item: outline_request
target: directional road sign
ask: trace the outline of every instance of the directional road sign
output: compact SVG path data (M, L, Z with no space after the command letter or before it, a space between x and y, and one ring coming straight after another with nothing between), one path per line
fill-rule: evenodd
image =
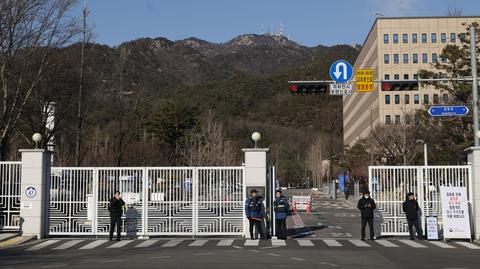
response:
M344 83L349 81L352 76L353 72L353 68L352 68L351 64L344 60L338 60L331 65L330 70L330 76L335 82L340 83Z
M429 108L428 112L432 117L453 116L464 116L468 114L469 110L467 106L433 106Z

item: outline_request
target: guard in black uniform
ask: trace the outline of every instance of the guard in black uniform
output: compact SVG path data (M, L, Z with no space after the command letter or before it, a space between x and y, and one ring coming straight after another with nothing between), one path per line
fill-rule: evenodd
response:
M376 207L374 200L370 197L370 193L367 189L367 191L365 191L363 196L359 201L357 207L361 212L362 227L361 230L361 240L365 240L365 228L367 223L368 223L370 232L370 238L371 240L375 240L374 228L373 226L374 210Z
M117 230L117 241L121 241L121 228L122 222L123 206L125 206L125 203L120 196L120 192L119 191L115 191L114 195L115 196L110 199L108 209L110 213L110 223L109 240L111 241L113 238L113 232L116 226Z

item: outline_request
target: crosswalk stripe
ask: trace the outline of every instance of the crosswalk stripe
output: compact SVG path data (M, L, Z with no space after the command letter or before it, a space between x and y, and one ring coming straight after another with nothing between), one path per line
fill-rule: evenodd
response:
M96 240L92 242L78 249L92 249L105 243L109 241L107 240Z
M385 240L377 240L374 242L376 242L381 245L385 247L389 247L387 248L394 247L399 247L399 246L389 241Z
M305 239L300 239L302 240L297 240L298 244L301 246L307 247L308 246L314 246L313 242L311 240Z
M403 243L404 244L408 245L414 248L427 248L426 246L418 243L411 240L398 240L398 241Z
M86 240L70 240L72 241L68 241L52 249L55 250L64 250L72 247Z
M117 242L107 247L108 248L120 248L134 241L135 240L123 240L118 242Z
M322 240L327 244L327 246L337 247L341 247L343 245L336 240L324 239L326 240Z
M244 246L258 246L259 242L259 240L255 240L247 239L244 244Z
M455 248L454 246L450 245L447 244L439 241L427 241L430 243L439 247L444 248Z
M174 247L181 243L184 240L177 239L173 239L175 240L171 240L161 246L162 247Z
M370 247L370 245L365 242L361 240L348 240L349 242L358 247Z
M152 246L154 244L160 240L147 240L135 246L135 248L144 248Z
M272 246L286 246L286 244L285 240L272 239L271 242Z
M480 249L480 246L467 242L455 242L456 244L466 247L470 249Z
M43 242L31 247L25 251L34 251L39 250L48 246L56 243L60 241L61 240L48 240L44 242Z
M231 246L233 244L234 240L232 239L228 239L224 240L220 240L217 244L217 246Z
M189 243L189 246L194 247L199 247L204 245L209 241L207 240L197 240L193 241L190 245Z

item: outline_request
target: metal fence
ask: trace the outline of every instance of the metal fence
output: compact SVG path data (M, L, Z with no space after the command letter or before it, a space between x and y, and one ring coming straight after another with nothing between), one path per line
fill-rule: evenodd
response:
M50 225L49 230L51 235L107 235L110 222L108 207L109 200L115 191L119 189L126 204L122 227L124 236L174 235L243 235L244 227L244 216L243 207L245 196L244 167L72 167L51 167L50 199ZM20 184L21 162L9 163L1 162L0 167L0 206L0 229L4 230L8 228L15 230L19 229L18 223L14 221L20 210Z
M384 235L408 235L408 226L405 215L402 208L402 203L405 201L407 192L414 192L417 198L422 210L421 220L424 225L426 216L437 216L440 223L442 222L440 192L440 186L458 186L467 187L468 193L468 200L471 204L472 196L472 191L471 187L472 181L471 170L471 166L377 166L375 167L369 167L369 187L372 198L374 198L377 205L375 220L377 224L376 231L377 236Z

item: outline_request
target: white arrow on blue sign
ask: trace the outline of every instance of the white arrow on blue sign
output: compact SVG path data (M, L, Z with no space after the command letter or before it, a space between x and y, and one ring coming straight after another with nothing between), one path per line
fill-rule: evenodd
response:
M338 60L332 64L330 68L330 76L335 82L340 83L345 83L349 81L352 76L353 72L353 69L350 63L344 60Z
M468 114L469 110L467 106L461 105L463 106L433 106L429 108L428 112L432 117L453 116L464 116Z

